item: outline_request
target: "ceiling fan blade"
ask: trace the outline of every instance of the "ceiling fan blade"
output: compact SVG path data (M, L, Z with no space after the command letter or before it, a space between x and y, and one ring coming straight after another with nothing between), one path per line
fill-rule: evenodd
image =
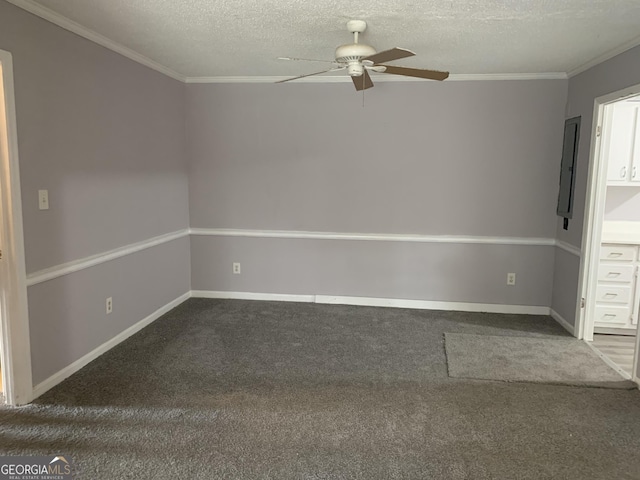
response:
M363 62L371 62L374 64L388 62L408 57L416 55L415 53L409 50L397 47L392 49L376 53L362 59Z
M436 80L441 81L449 77L449 72L436 71L432 70L410 68L404 67L393 66L383 65L387 68L383 73L400 75L413 77L425 79Z
M361 91L373 87L374 85L367 71L365 69L362 76L351 76L352 80L357 91Z
M306 58L286 57L277 57L277 60L294 61L298 61L317 62L335 64L339 64L334 60L330 60L310 59Z
M346 68L347 67L341 67L337 68L334 68L330 69L303 75L298 76L278 81L274 82L277 83L282 83L287 82L298 79L312 76L330 72L342 70Z

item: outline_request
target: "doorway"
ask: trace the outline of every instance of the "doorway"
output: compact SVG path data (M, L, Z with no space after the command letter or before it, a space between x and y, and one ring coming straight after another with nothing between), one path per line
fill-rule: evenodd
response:
M22 211L20 185L16 118L15 111L12 55L8 52L0 50L0 250L0 356L2 387L2 400L9 405L19 405L31 402L33 391L31 369L24 246L22 224Z
M585 308L580 310L579 335L593 347L605 361L626 377L638 381L637 358L639 348L638 321L640 311L640 85L596 99L590 161L587 204L583 234L584 256L581 262L581 292Z

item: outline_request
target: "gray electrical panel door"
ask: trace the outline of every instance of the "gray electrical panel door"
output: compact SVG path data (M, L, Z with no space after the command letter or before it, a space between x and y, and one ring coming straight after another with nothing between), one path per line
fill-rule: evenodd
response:
M577 117L566 120L564 130L564 137L561 164L560 181L557 209L557 214L562 217L567 218L572 218L573 199L575 182L575 166L578 150L581 117Z

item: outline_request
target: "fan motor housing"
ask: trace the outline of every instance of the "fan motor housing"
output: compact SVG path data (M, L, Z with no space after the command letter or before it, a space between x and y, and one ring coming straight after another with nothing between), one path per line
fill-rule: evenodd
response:
M354 62L359 63L363 57L367 57L376 53L375 49L369 45L356 43L352 44L340 45L336 50L335 55L336 62L350 64Z

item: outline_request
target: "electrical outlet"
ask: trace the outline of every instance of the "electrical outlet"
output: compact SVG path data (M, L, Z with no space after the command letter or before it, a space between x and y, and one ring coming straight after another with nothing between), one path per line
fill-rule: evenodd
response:
M234 262L233 265L233 274L241 274L241 264L237 262Z
M38 190L39 210L49 210L48 190Z
M507 276L507 285L512 286L514 286L516 283L516 273L508 273Z
M108 297L106 300L106 314L108 314L112 313L113 309L113 302L112 297Z

